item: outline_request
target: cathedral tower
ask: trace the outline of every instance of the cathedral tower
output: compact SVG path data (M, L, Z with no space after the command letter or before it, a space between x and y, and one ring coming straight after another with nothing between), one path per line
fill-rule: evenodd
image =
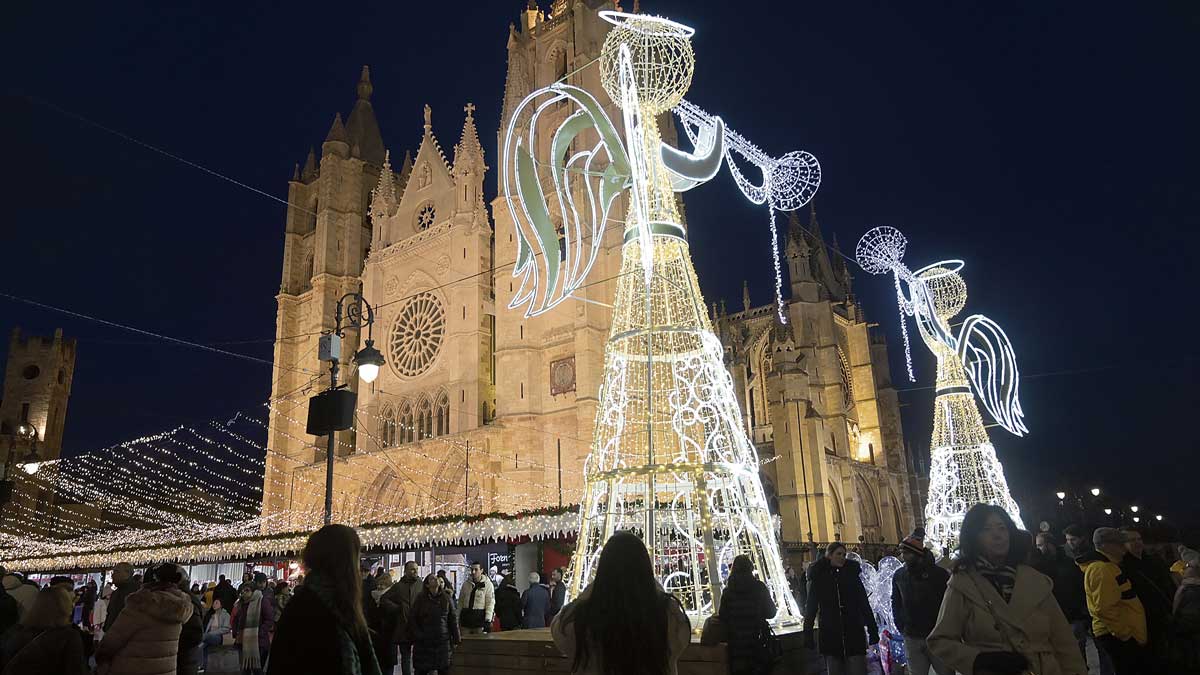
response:
M21 425L31 426L37 433L37 444L40 457L44 460L57 458L61 452L67 405L70 394L76 355L76 342L72 339L64 339L61 328L56 330L53 337L23 336L17 327L11 335L4 382L3 397L0 401L0 448L7 454L10 440L15 440L19 448L24 441L13 439Z

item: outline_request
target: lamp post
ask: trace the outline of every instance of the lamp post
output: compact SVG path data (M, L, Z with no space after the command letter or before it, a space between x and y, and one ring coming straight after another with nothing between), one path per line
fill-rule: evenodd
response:
M31 425L22 423L18 428L17 434L28 441L30 446L28 453L19 463L22 468L28 475L32 475L36 473L40 467L41 463L37 450L38 434L36 428Z
M355 354L354 359L360 379L368 384L374 381L384 360L382 354L374 347L370 329L374 322L374 310L359 293L348 293L338 300L335 311L335 327L329 332L322 335L319 342L319 360L330 362L330 387L310 400L307 434L327 436L326 478L324 510L324 524L330 524L332 519L333 479L336 432L352 428L357 397L355 392L338 383L341 343L347 329L368 329L368 335L364 347Z

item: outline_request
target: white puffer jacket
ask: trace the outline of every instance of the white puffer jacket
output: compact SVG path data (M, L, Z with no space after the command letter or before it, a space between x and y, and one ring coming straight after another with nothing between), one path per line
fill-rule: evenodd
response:
M18 616L23 616L26 610L32 606L34 600L38 594L39 588L35 585L24 583L20 577L12 574L4 575L2 582L3 588L16 600L18 607Z

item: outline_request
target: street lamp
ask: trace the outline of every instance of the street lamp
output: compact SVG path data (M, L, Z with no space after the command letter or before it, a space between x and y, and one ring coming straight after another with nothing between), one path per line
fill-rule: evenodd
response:
M1161 521L1163 520L1163 516L1160 514L1158 515L1156 515L1155 518L1157 521Z
M1134 505L1130 507L1131 512L1136 513L1139 511L1139 507L1135 505Z
M1136 516L1135 515L1132 519L1134 523L1139 523L1140 521L1140 517Z
M1090 489L1092 496L1097 497L1101 494L1101 490L1097 487L1094 487Z
M1057 497L1060 501L1064 500L1067 494L1063 491L1059 491L1055 493Z
M1112 512L1112 508L1104 508L1103 510L1106 516L1111 516Z
M374 346L370 331L375 318L373 309L359 293L348 293L338 300L335 311L335 328L321 336L318 348L320 360L330 362L330 387L310 400L306 432L312 436L327 436L326 478L324 512L324 524L330 524L332 517L333 479L336 432L352 428L357 399L356 392L338 384L338 377L342 340L346 330L367 328L368 334L364 347L355 354L353 361L356 365L360 379L368 384L374 381L384 360L383 355Z

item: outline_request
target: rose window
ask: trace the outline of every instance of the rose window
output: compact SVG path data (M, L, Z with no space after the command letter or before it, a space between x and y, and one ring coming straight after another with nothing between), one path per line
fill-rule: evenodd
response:
M388 345L389 364L400 376L413 377L427 371L439 353L445 333L445 314L442 305L433 294L425 292L409 298L394 321Z
M420 208L417 215L417 225L419 230L427 230L433 225L435 217L435 209L432 203L427 203Z

